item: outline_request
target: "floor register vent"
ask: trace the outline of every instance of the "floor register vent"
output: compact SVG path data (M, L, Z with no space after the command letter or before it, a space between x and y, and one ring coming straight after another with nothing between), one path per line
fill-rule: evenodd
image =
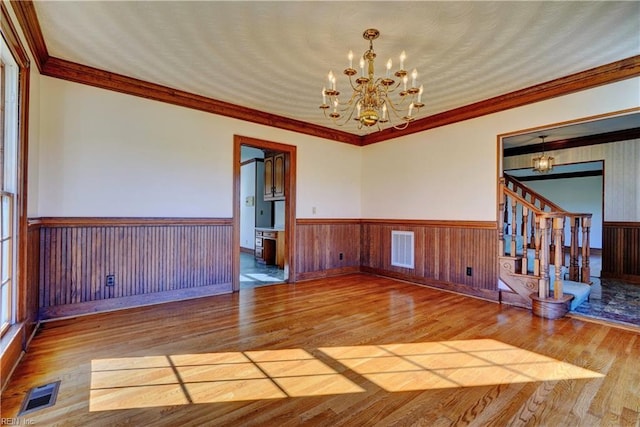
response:
M22 406L18 416L21 416L44 408L53 406L55 404L60 384L60 381L56 381L42 386L32 388L29 392Z
M414 267L414 232L408 231L400 231L392 230L391 251L391 265L401 267L413 269Z

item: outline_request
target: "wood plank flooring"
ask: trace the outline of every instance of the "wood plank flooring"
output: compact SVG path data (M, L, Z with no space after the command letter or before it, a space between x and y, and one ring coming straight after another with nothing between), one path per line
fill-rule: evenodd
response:
M231 294L44 323L2 395L2 418L15 417L29 388L62 380L56 405L22 416L20 422L46 426L383 426L510 425L571 426L637 426L640 420L640 333L569 318L552 321L533 317L529 311L380 277L357 274L334 278L248 289Z

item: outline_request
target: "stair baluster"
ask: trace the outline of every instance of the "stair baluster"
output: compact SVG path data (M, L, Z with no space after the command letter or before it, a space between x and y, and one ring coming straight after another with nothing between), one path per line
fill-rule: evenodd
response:
M517 256L517 251L516 236L518 228L517 225L517 200L512 197L510 201L511 201L511 234L510 251L510 255L514 257Z
M591 216L587 217L583 217L582 220L583 237L582 242L582 261L581 282L587 283L591 283L590 276L590 238Z
M538 296L542 299L548 298L549 294L549 246L550 237L549 234L549 218L542 218L539 222L540 230L540 258L541 270L540 274Z
M535 214L535 225L534 240L535 244L534 251L534 256L533 275L540 276L541 272L540 267L540 250L542 246L542 229L540 224L542 220L541 216L539 214Z
M563 262L563 249L564 227L564 217L555 217L553 220L554 248L554 263L555 269L554 292L554 298L560 300L563 296L563 283L561 274Z
M578 261L579 254L578 250L579 248L578 236L578 232L580 225L580 218L575 216L571 218L571 225L570 229L571 235L570 258L569 273L569 279L573 281L577 281L579 276L579 259Z
M529 214L529 210L527 206L522 206L522 227L523 243L522 266L521 270L523 275L528 273L528 261L527 252L529 244L528 226Z

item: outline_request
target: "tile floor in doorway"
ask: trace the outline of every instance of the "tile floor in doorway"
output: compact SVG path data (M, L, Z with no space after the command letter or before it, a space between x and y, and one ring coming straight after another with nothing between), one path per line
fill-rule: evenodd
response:
M577 307L573 312L580 315L613 322L618 323L627 324L640 327L640 284L635 284L615 279L597 278L593 278L592 292L589 299Z
M284 270L274 265L265 265L257 262L252 254L243 252L241 252L240 261L240 289L245 289L260 286L275 284L284 282Z

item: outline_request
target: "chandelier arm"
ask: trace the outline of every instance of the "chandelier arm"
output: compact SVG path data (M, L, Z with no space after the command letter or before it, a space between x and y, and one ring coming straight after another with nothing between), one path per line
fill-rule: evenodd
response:
M355 110L355 106L351 106L351 108L349 108L349 104L344 104L344 103L340 105L345 105L346 107L340 111L346 112L350 112L346 118L342 119L339 117L330 117L335 125L339 126L343 126L345 125L353 118ZM325 111L325 117L327 117L326 110Z
M404 116L401 115L400 111L393 103L389 101L390 108L387 109L388 113L389 121L392 127L398 130L402 130L408 127L410 120L406 120Z
M349 74L349 81L351 88L355 91L361 91L361 84L354 85L351 74L350 76Z
M400 114L401 107L405 104L405 101L406 97L402 97L400 101L401 102L397 104L392 101L388 96L385 96L385 101L389 106L388 110L390 110L394 113L395 113L398 118L403 118Z

